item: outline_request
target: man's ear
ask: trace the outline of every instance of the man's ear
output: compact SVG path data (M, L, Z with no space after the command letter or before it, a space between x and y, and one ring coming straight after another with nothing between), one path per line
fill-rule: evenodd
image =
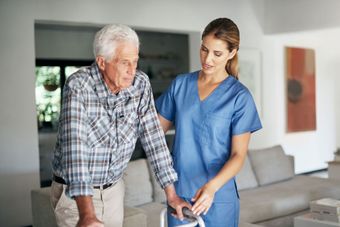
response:
M105 61L104 57L100 56L97 56L96 58L96 62L100 70L103 71L105 70Z
M235 55L237 53L237 49L236 48L232 50L233 51L229 53L229 55L228 60L232 59Z

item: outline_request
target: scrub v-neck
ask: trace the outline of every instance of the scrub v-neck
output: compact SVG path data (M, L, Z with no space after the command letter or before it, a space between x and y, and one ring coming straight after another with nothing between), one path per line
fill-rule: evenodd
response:
M231 75L229 75L217 85L217 87L215 88L203 99L200 98L199 90L198 86L199 72L201 71L198 71L196 75L195 87L196 89L195 94L196 92L196 96L198 99L199 103L203 103L207 101L212 95L213 97L215 92L216 94L218 89L219 90L222 85L223 84L227 81L230 76Z

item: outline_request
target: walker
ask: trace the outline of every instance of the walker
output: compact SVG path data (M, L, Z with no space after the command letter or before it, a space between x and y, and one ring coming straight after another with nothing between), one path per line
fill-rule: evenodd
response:
M184 207L182 211L185 219L190 221L190 223L181 225L177 225L176 227L193 227L197 225L200 227L205 227L205 224L203 220L200 216L196 215L195 215L186 207ZM165 218L167 214L167 208L165 208L161 211L160 218L160 227L165 227ZM168 208L172 211L174 211L176 210L170 207Z

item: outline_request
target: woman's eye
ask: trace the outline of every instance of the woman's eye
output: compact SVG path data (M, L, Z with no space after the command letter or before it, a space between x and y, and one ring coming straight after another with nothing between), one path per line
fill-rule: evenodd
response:
M214 52L215 56L219 57L223 55L222 54L221 52L215 52L215 54Z

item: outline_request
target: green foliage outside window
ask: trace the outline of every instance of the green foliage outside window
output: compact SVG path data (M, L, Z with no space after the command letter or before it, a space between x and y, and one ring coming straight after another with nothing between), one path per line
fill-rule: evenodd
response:
M60 67L41 66L43 67L36 67L36 84L35 88L36 98L36 105L38 124L39 129L43 128L43 127L47 128L56 129L57 127L59 117L60 109Z

